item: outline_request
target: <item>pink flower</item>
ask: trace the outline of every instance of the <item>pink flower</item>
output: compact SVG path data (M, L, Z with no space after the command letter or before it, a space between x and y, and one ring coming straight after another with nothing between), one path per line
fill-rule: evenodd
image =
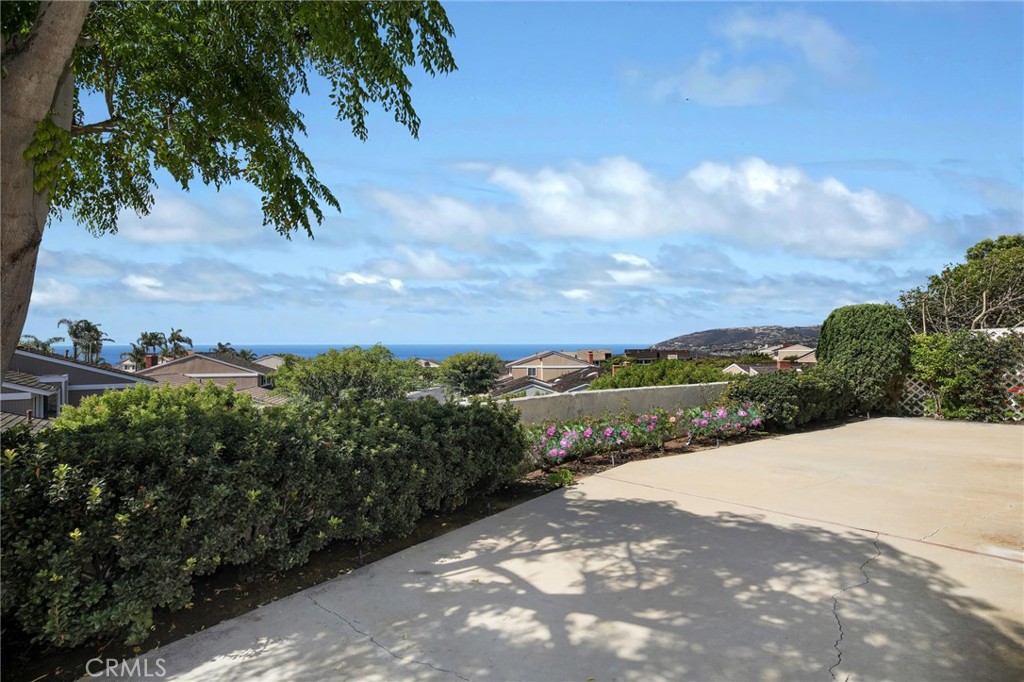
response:
M647 431L650 432L654 430L654 424L649 424L646 428Z
M702 426L707 426L709 423L707 419L701 419L699 425Z
M593 434L592 430L589 426L583 433L583 437L589 439L592 435Z
M609 427L605 429L604 433L604 437L607 439L611 437L614 433L614 429L611 427Z
M622 438L627 438L628 436L628 431L626 430L622 430L620 435L621 435Z
M716 416L719 418L725 418L727 415L727 411L724 407L720 407L717 411Z
M740 417L744 417L748 416L748 413L746 411L742 410L741 410L737 412L737 415Z
M676 423L677 420L675 416L670 416L669 419L670 423Z
M555 427L553 426L552 426L547 429L547 436L551 437L555 435L556 431Z

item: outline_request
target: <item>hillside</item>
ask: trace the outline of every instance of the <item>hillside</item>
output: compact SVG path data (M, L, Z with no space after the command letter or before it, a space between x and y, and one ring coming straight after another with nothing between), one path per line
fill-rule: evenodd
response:
M715 355L739 355L749 353L768 345L801 343L815 348L820 332L820 326L785 327L781 326L758 326L754 327L728 328L706 330L676 337L654 344L652 348L663 349L685 349Z

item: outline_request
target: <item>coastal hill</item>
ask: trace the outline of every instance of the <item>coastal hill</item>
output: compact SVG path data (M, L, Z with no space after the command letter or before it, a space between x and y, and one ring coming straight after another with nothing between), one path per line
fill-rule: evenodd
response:
M652 347L657 349L672 350L688 350L695 351L699 354L724 355L740 355L750 353L765 346L781 344L802 344L812 347L816 347L820 331L820 326L801 326L795 327L773 326L756 326L750 327L713 329L687 334L656 343Z

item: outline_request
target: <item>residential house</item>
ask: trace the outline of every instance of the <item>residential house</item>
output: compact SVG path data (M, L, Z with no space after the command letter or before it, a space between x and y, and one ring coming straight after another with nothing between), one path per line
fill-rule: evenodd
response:
M21 427L27 427L33 436L51 425L51 421L48 419L37 418L26 414L16 414L5 412L0 412L0 433L5 433L11 429Z
M0 406L3 412L26 416L28 418L40 418L57 413L59 407L58 402L58 387L40 382L36 376L21 372L9 371L3 374L0 392Z
M566 354L581 360L585 360L591 364L596 364L607 360L613 356L612 350L602 349L597 350L591 349L584 349L573 351L562 351Z
M497 397L520 394L527 396L546 395L557 393L569 393L587 390L593 380L610 370L594 366L590 366L558 376L548 381L541 380L534 377L528 376L511 379L501 382L490 391L491 397Z
M10 372L34 376L39 383L51 386L55 389L51 400L47 401L46 412L37 416L56 416L63 405L77 406L84 397L101 393L108 390L118 390L132 387L138 384L156 384L155 380L108 366L91 365L68 357L19 346L10 362ZM16 398L3 398L0 410L11 412L22 412ZM18 389L9 389L5 394L29 392ZM7 383L6 373L3 380Z
M255 361L255 363L262 365L272 370L276 370L286 363L286 358L275 354L270 354L259 357Z
M424 368L437 368L442 364L438 361L432 359L420 358L413 358L417 365Z
M516 379L524 377L532 377L546 382L564 374L593 366L590 362L580 359L559 351L544 351L510 362L505 365L511 379Z
M779 371L778 365L746 364L740 365L735 362L722 370L726 374L753 376L773 373Z
M647 348L643 349L625 349L624 354L632 364L649 364L661 360L685 360L693 358L694 354L692 351L684 349L666 349Z
M224 386L233 384L238 391L269 386L268 375L273 371L267 366L243 359L230 353L196 353L161 364L140 370L135 376L141 376L163 383L179 384L212 382Z

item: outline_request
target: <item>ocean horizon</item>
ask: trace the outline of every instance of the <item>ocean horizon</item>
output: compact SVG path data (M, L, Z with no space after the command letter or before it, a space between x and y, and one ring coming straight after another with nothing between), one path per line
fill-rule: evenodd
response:
M400 360L419 358L441 361L452 355L472 351L496 354L506 362L547 350L560 350L571 351L583 349L610 350L614 354L621 354L625 348L644 348L650 345L646 343L627 344L621 343L603 343L555 344L532 343L528 344L383 344ZM303 357L313 357L333 348L338 350L355 345L368 349L374 344L258 344L232 343L232 348L252 350L257 356L288 353ZM127 344L106 344L100 355L110 364L116 364L132 347ZM211 351L217 344L195 344L194 351ZM57 344L52 348L61 355L72 347L67 344Z

